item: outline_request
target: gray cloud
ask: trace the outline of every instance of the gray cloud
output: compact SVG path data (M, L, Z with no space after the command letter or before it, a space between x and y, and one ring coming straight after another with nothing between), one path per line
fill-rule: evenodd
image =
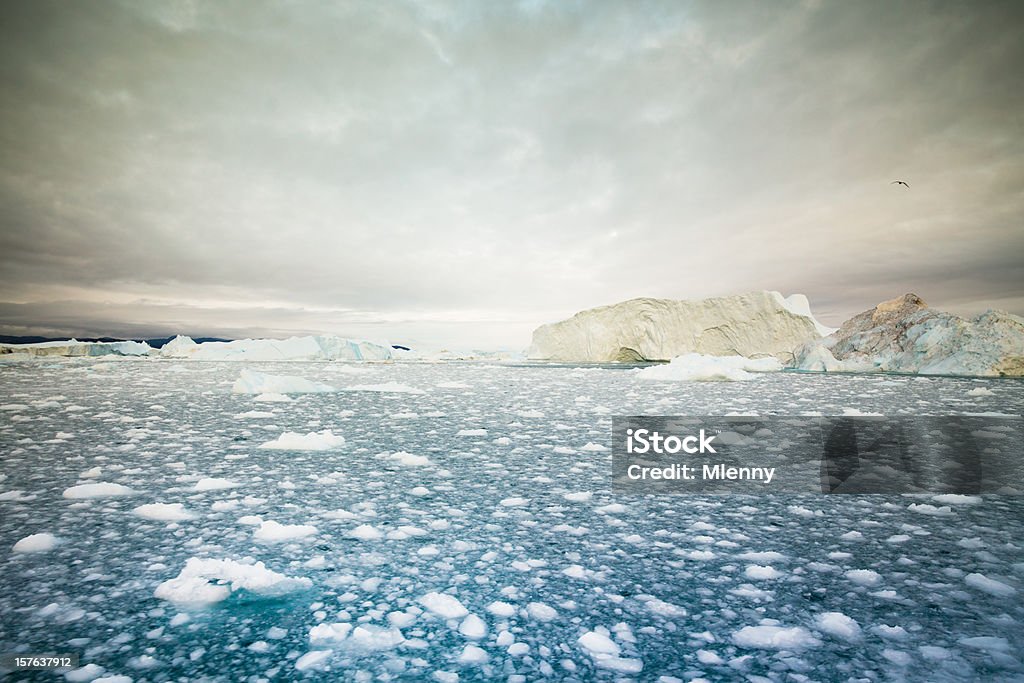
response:
M5 291L0 323L9 331L162 333L259 334L316 331L522 345L530 327L585 307L637 296L696 297L764 288L804 292L829 323L910 289L938 306L964 313L995 306L1024 314L1024 192L1024 43L1024 10L1012 3L432 3L107 3L8 2L0 33L0 274ZM909 181L911 190L888 184L895 177Z

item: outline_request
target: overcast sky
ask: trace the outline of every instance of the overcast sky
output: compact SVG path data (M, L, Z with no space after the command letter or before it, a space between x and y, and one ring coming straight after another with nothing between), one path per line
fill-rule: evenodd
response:
M81 2L4 2L0 35L0 333L151 336L173 333L234 336L326 332L427 344L524 347L534 327L588 307L640 296L691 298L764 289L806 293L822 321L833 324L884 299L912 290L937 307L968 314L994 307L1024 314L1024 4L971 2L518 2Z

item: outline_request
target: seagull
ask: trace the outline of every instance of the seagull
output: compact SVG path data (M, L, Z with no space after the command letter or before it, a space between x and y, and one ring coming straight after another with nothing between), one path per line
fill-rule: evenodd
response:
M902 185L908 188L909 190L909 186L905 181L899 180L895 180L897 181L893 181L889 184L897 184Z

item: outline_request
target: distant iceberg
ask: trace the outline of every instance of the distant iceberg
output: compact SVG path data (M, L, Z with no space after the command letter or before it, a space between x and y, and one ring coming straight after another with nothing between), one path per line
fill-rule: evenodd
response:
M930 308L921 298L913 294L907 294L863 312L845 322L840 329L827 337L804 344L795 353L794 367L800 370L822 372L895 372L928 375L999 376L1024 377L1024 319L1005 312L991 310L971 320Z
M25 344L0 344L0 354L20 354L31 356L95 357L112 355L127 356L145 356L153 353L154 349L144 342L128 341L100 342L79 341L74 339Z
M266 339L248 339L225 342L209 342L197 343L188 337L179 335L163 346L157 354L162 357L200 360L237 361L312 360L388 360L392 358L391 347L367 341L357 341L331 335L292 337L284 340Z
M784 362L791 362L794 348L834 331L818 323L811 314L807 299L802 294L785 297L775 291L761 291L740 295L699 300L635 299L578 313L568 320L542 326L535 331L527 357L539 360L606 362L613 361L665 361L690 353L708 356L742 356L748 358L773 357Z

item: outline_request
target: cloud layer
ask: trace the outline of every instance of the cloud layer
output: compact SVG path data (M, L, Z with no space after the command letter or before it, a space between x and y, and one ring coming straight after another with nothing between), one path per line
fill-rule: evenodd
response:
M997 307L1024 314L1024 44L1020 39L1024 9L1013 3L500 3L125 3L26 2L7 6L0 30L0 274L3 284L0 324L7 332L259 334L323 331L453 343L524 346L532 327L583 308L637 296L696 297L760 289L806 292L823 319L832 322L908 290L957 313Z

